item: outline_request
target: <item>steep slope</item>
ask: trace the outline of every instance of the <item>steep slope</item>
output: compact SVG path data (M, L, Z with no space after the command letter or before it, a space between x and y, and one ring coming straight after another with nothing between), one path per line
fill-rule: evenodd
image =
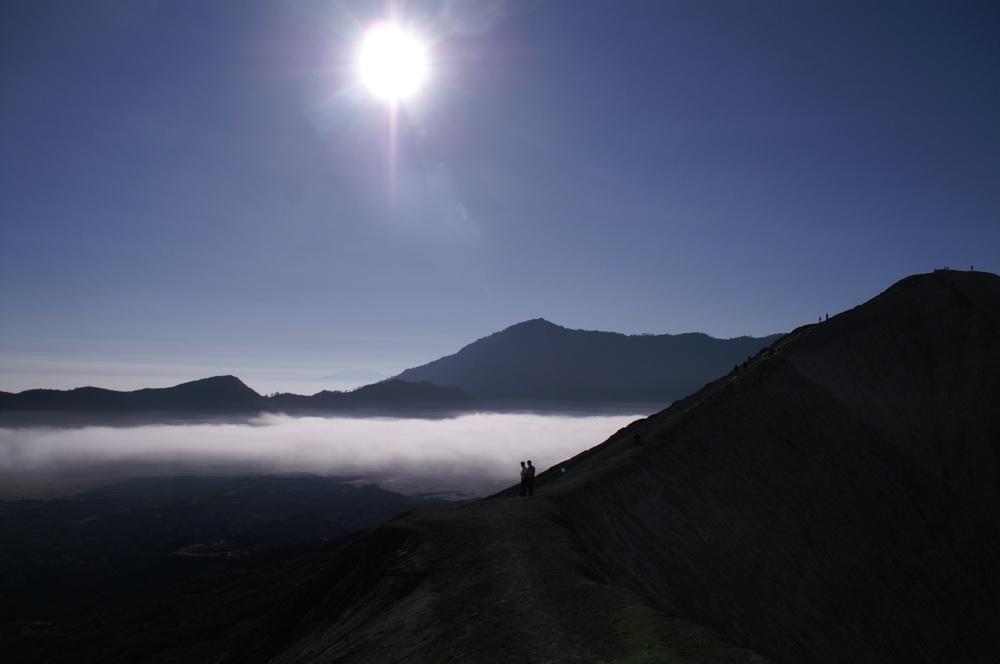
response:
M534 499L513 499L514 489L456 511L410 513L375 530L337 555L326 571L284 599L250 642L229 661L393 661L750 662L762 655L775 662L993 662L1000 651L1000 493L997 472L1000 449L1000 342L1000 278L991 274L944 272L908 278L860 307L821 324L800 328L757 356L746 370L730 374L656 415L637 421L602 444L542 473Z
M759 338L745 337L723 340L696 333L676 335L627 335L616 333L566 329L541 319L518 324L466 346L457 353L403 372L398 378L410 381L429 381L441 385L453 385L481 400L531 406L550 403L629 402L661 405L685 396L777 339L780 335Z
M624 437L566 464L570 471L554 499L568 510L587 562L606 582L635 589L661 609L676 612L779 661L925 661L988 662L1000 655L1000 489L997 472L1000 455L1000 392L1000 279L996 275L944 272L907 278L870 302L828 322L799 330L740 375L728 377L662 413L634 425ZM635 446L628 438L636 433L645 445Z

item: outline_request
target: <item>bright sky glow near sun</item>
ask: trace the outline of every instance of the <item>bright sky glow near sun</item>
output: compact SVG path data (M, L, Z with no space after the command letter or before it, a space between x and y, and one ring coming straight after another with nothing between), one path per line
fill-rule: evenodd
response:
M0 391L92 385L120 389L167 386L212 375L235 374L260 393L353 387L431 361L515 323L541 316L564 327L639 334L701 331L720 337L777 333L857 305L910 274L947 266L1000 272L1000 5L994 2L664 0L607 2L583 0L324 0L217 2L194 0L5 0L0 12Z
M426 48L415 35L409 34L399 26L392 23L377 24L365 34L359 58L359 69L363 80L373 93L386 101L395 102L406 99L418 91L426 79L428 66L426 52Z

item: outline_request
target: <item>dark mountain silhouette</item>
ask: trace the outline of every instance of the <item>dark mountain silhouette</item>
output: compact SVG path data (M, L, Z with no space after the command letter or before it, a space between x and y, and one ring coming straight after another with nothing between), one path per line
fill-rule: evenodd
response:
M88 387L64 391L40 389L15 393L0 393L0 423L17 424L48 423L88 424L108 421L129 424L144 421L168 421L180 419L234 417L243 418L265 412L284 412L290 414L381 414L414 415L466 410L474 406L474 400L456 388L394 380L385 381L346 392L325 391L309 396L282 393L268 397L260 395L233 376L221 376L194 381L169 388L144 389L127 392Z
M233 376L219 376L194 381L167 388L149 388L132 391L118 391L94 387L84 387L68 390L35 389L14 394L0 393L0 413L13 420L18 415L38 418L51 416L56 420L69 416L91 416L95 418L138 416L178 417L228 415L251 415L266 409L266 399Z
M346 392L336 391L323 391L311 396L305 396L283 393L271 396L267 402L270 409L292 414L309 414L346 412L363 414L369 412L390 412L398 414L434 412L447 412L467 410L475 405L475 400L457 388L435 385L429 382L411 382L395 379L391 379Z
M871 301L823 323L803 327L778 341L742 371L730 373L668 408L619 431L605 442L540 474L534 498L517 499L515 488L457 510L410 512L341 548L322 572L287 595L270 613L250 641L228 652L229 662L514 662L761 662L995 662L1000 654L1000 408L1000 276L980 273L938 272L906 278Z
M403 372L397 377L348 391L323 391L309 396L286 393L263 397L233 376L217 376L170 387L120 391L87 386L70 390L35 389L17 393L0 392L0 424L47 424L130 423L227 417L244 418L263 412L282 412L294 415L350 414L417 415L442 415L471 410L502 410L511 408L541 410L622 410L647 412L688 394L781 336L719 340L703 334L625 336L617 333L569 330L540 319L519 324L466 346L457 353Z
M781 334L760 338L746 337L724 340L697 333L674 335L626 335L617 333L566 329L541 318L518 324L470 344L454 354L402 372L397 378L409 381L428 381L441 385L453 385L486 403L536 408L549 405L564 405L630 403L659 407L685 396L778 339Z

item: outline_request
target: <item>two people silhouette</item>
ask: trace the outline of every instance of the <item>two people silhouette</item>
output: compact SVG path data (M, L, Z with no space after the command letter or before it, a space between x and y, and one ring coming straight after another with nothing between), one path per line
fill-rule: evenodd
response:
M519 497L529 496L533 496L534 489L535 469L530 459L527 462L521 461L520 484Z

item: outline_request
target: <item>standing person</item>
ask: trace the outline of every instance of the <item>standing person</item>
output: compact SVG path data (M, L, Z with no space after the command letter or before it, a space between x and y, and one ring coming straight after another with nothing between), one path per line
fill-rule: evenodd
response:
M524 497L526 494L528 486L528 482L527 477L528 469L527 469L524 461L519 462L521 466L520 475L520 487L518 497Z
M535 468L532 464L532 460L528 460L526 471L525 480L528 496L533 496L535 475Z

